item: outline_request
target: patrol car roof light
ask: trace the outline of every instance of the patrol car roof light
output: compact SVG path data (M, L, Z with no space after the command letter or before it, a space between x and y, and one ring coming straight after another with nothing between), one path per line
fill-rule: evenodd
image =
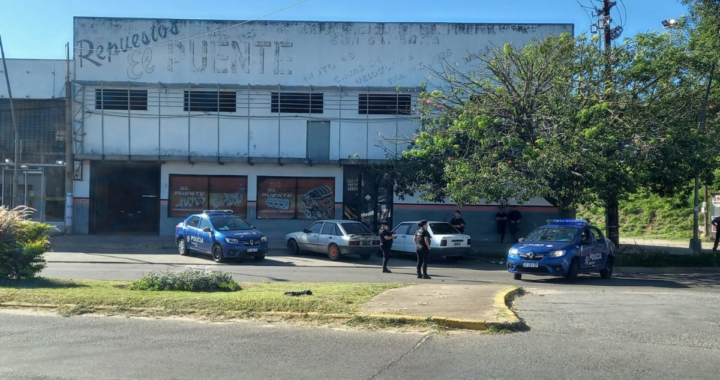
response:
M562 224L579 225L584 225L582 226L589 225L589 224L587 220L577 219L550 219L546 221L549 224Z
M203 213L206 214L231 214L234 212L231 210L204 210Z

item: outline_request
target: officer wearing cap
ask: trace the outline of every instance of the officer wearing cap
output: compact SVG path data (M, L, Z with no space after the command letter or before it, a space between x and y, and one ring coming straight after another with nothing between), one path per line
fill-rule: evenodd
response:
M417 263L417 277L424 279L432 279L427 273L427 264L429 259L430 243L430 235L427 230L428 226L427 220L423 220L418 223L419 228L415 234L413 240L416 245Z
M392 245L395 238L398 236L390 231L390 225L389 221L385 220L381 223L380 237L381 241L381 248L383 255L383 273L392 273L388 268L387 270L387 265L390 255Z

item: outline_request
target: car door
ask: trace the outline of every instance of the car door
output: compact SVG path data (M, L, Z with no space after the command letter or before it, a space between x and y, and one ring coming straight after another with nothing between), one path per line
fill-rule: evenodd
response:
M591 258L595 251L595 243L594 236L590 228L584 228L581 234L580 243L580 249L579 262L581 270L586 270L591 267L592 267L591 262L592 264Z
M198 232L199 216L191 216L188 220L186 227L186 241L190 249L198 250L200 249L197 244Z
M318 237L318 250L322 252L326 251L331 242L336 242L336 244L340 245L340 242L336 236L337 227L336 223L332 223L326 222L322 228L320 233Z
M397 235L397 239L393 242L392 251L410 252L415 252L412 236L408 234L408 230L412 224L408 223L400 223L392 232ZM408 240L412 246L412 250L408 251Z
M208 218L201 217L198 224L197 233L197 246L201 251L208 252L211 250L213 241L212 231L212 227ZM210 232L207 231L209 228Z
M317 243L318 237L324 223L325 222L316 222L310 226L303 232L299 236L299 242L300 249L307 251L313 252L317 252Z
M609 256L610 250L607 241L600 230L595 227L591 227L593 234L594 232L595 246L595 253L596 257L600 255L597 261L596 269L600 269L604 268L606 262Z

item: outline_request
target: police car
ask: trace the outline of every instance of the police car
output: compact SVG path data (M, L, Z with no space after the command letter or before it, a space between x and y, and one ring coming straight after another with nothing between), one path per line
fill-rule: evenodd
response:
M233 215L232 210L206 210L201 214L195 214L190 216L185 220L177 224L175 228L175 240L180 255L187 255L192 251L196 251L211 254L214 260L219 263L224 262L228 257L237 259L251 257L259 261L264 259L268 251L267 237L240 217Z
M599 272L602 278L607 279L612 277L615 254L615 246L610 240L606 239L598 228L590 225L586 220L566 219L547 220L547 224L537 228L518 243L512 246L507 255L507 267L509 272L514 274L514 280L521 280L523 274L559 276L567 278L569 282L574 282L579 274Z

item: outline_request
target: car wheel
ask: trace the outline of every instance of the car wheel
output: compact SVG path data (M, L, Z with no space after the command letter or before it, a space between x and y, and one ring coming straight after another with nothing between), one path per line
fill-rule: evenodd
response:
M515 275L514 273L513 279L516 280L522 280L522 274L518 273L516 273Z
M224 257L222 248L219 244L215 244L212 249L212 256L214 261L218 263L222 263L225 261L225 257Z
M179 238L177 242L178 250L179 254L183 256L189 255L190 254L190 250L188 249L187 244L184 238Z
M448 262L453 263L457 262L463 257L459 256L447 256L446 258Z
M606 279L608 279L612 278L614 262L614 258L613 257L609 257L606 261L605 267L600 271L601 278Z
M371 258L372 254L361 254L359 255L362 260L367 260Z
M288 241L287 246L287 247L291 254L299 254L299 247L296 240L292 239Z
M258 256L254 256L254 260L256 261L260 261L264 260L266 256L264 255L260 255Z
M577 279L579 272L579 263L578 259L573 259L570 265L568 272L565 277L568 282L571 283L575 283Z
M329 257L331 261L336 261L340 259L341 255L340 250L338 246L334 244L333 244L329 246L328 251L328 257Z

